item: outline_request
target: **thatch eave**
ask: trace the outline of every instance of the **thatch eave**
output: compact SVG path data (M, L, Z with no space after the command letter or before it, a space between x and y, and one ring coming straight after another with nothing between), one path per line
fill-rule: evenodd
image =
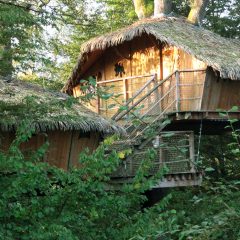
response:
M64 102L70 97L65 94L45 90L35 85L19 81L13 81L9 83L0 79L0 131L15 131L20 124L24 121L27 121L27 124L38 132L40 131L44 132L47 131L60 130L62 131L79 130L83 132L89 132L93 131L105 134L118 134L123 135L125 132L122 127L113 122L102 117L88 109L80 103L74 103L69 107L64 106ZM30 98L30 103L25 99ZM43 105L47 107L42 108Z

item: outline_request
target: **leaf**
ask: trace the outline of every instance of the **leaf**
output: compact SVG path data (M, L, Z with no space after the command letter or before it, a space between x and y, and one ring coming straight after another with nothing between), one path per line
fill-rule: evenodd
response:
M81 82L79 83L86 83L88 81L83 79L79 81Z
M227 113L223 112L219 112L219 115L223 117L226 117L227 115Z
M96 86L96 79L92 77L89 77L88 80L90 85L95 86Z
M118 152L118 156L120 159L124 159L125 157L125 152Z
M215 169L211 167L209 167L205 169L205 172L211 172L215 171Z
M235 112L239 111L239 110L238 106L234 106L228 111L231 112Z
M115 107L117 105L115 104L110 104L108 107L108 109L111 109Z
M119 109L121 111L128 110L128 106L120 106Z
M169 119L167 119L163 121L162 126L165 126L171 123L171 120Z
M236 148L238 149L234 149L230 151L234 154L236 154L240 153L240 149Z
M240 121L237 119L230 119L229 121L230 123L234 123Z
M101 97L102 99L107 100L113 96L113 93L105 93L107 94L102 94Z
M175 133L174 133L168 132L170 133L166 133L161 136L165 137L171 137L175 135Z

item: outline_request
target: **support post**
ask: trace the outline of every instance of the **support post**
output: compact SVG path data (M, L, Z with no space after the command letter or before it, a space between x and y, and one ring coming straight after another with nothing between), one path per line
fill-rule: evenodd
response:
M176 71L175 75L176 81L176 111L179 112L180 110L180 93L179 88L180 76L179 71Z
M159 155L158 153L159 157L159 169L163 168L164 164L163 166L164 161L163 148L160 146L159 147ZM159 137L160 145L163 143L162 135L160 133Z
M100 99L98 95L96 98L96 111L99 115L100 113ZM98 88L99 85L97 83L96 87Z
M123 79L123 88L124 100L126 104L127 101L127 79Z
M159 88L157 88L155 92L155 102L158 102L161 96L160 95ZM160 103L158 104L157 104L155 109L156 113L160 114L161 112L161 103ZM155 74L154 77L154 87L156 87L158 83L157 80L157 74Z
M189 145L190 147L189 151L190 157L189 155L190 159L190 172L195 172L195 168L194 164L195 160L195 153L194 148L195 150L194 143L194 134L192 131L189 135Z

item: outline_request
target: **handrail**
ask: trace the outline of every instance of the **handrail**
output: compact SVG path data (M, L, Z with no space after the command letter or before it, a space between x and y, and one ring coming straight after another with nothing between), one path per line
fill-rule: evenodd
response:
M122 78L118 78L109 80L102 81L98 81L97 84L101 84L120 81L131 79L134 79L148 77L155 75L156 74L149 74L147 75L143 75L131 76Z
M206 71L206 69L187 69L183 70L176 70L161 81L156 85L147 93L141 98L131 106L127 109L124 111L117 112L113 117L114 120L117 121L127 114L133 109L142 101L151 94L165 82L174 75L176 75L178 73L197 72ZM143 89L147 87L145 85L137 92L140 94ZM128 106L132 99L131 100L124 106Z
M161 81L153 88L141 98L129 108L121 115L120 113L120 117L116 118L115 121L117 121L122 117L128 113L134 108L144 99L150 95L152 93L160 86L171 77L177 72L178 72L177 70L175 71L164 79L164 80Z
M135 98L141 94L143 90L155 80L156 80L156 75L155 74L150 76L153 76L150 80L145 83L133 96L126 102L124 106L128 106ZM118 115L122 113L122 111L118 111L112 116L112 120L115 120Z
M173 100L166 108L166 109L162 111L160 115L155 118L152 122L152 123L155 122L155 121L160 119L160 117L162 117L169 107L171 107L176 101L177 100ZM144 129L138 133L140 134L138 135L140 135L146 130ZM133 131L136 132L139 128L138 129L139 126ZM136 136L132 139L134 139L138 136ZM131 137L130 135L129 137Z
M176 86L171 87L168 91L169 92L167 92L156 102L148 109L149 110L145 112L142 116L143 117L149 112L159 103L170 93L171 93L174 88L176 88Z
M146 75L139 75L126 77L113 79L102 81L98 81L97 84L100 84L112 82L125 80L130 79L135 79L139 78L148 77L155 75L156 74L150 74ZM182 70L175 70L171 75L178 71L179 72L193 72L206 71L206 69L186 69Z

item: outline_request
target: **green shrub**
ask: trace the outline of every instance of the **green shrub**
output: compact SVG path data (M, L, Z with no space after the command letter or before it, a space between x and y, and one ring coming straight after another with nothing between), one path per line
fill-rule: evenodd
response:
M31 159L26 161L19 148L20 143L27 140L31 135L33 131L26 131L26 126L21 126L18 131L16 139L7 153L0 153L0 239L8 240L25 239L42 239L46 240L59 239L64 240L89 239L157 239L161 236L166 236L166 229L175 229L175 211L164 211L169 200L170 196L168 196L153 207L142 210L141 206L146 199L144 192L155 183L155 179L160 179L162 172L155 177L149 179L145 178L155 152L150 151L134 179L132 184L120 186L117 191L110 188L109 183L109 174L116 169L120 161L117 153L113 152L109 155L105 156L105 145L100 146L92 155L85 151L80 157L81 169L72 168L69 173L40 161L49 143L44 144L38 151L33 154Z

